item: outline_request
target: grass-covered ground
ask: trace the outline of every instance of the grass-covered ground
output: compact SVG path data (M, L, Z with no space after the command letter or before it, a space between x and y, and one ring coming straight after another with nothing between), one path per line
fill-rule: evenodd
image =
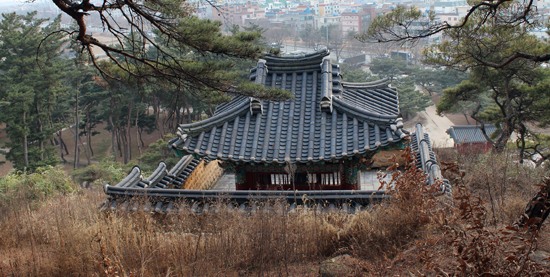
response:
M128 214L109 214L97 210L104 197L99 186L82 190L73 181L73 177L59 168L49 168L31 175L12 174L0 179L0 276L67 276L71 275L130 276L317 276L323 263L331 258L347 254L341 261L340 274L355 276L516 276L536 275L548 270L543 251L550 252L550 239L548 223L543 225L540 233L510 230L505 228L518 217L546 173L546 169L534 169L514 163L512 155L485 155L457 156L453 151L438 151L439 159L458 162L444 174L453 181L454 199L436 195L424 186L423 175L412 168L395 176L396 188L390 201L367 211L352 215L336 213L332 214L259 212L251 215L228 211L207 215L182 214L162 216L138 213ZM99 164L94 172L103 181L115 182L126 173L112 164Z

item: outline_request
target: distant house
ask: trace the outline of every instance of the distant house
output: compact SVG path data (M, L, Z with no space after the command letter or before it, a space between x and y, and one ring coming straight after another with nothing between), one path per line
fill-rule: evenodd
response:
M475 152L480 153L485 153L493 147L486 139L481 130L480 126L465 125L467 126L453 126L446 131L454 141L454 146L462 154ZM488 136L492 136L490 135L497 130L496 126L491 124L492 125L485 125L485 129Z

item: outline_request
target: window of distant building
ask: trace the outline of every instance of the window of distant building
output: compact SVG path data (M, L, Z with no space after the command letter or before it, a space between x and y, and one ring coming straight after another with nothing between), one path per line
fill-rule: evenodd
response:
M451 17L448 17L448 21L451 21Z
M457 21L457 17L454 17L454 21Z

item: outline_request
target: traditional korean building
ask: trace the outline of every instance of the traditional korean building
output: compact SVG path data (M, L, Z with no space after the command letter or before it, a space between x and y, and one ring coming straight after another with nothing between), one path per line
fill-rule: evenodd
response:
M206 158L220 161L223 169L235 171L236 190L286 190L290 189L305 190L359 190L360 171L369 169L373 164L377 153L405 148L405 134L399 112L398 92L385 80L367 83L343 83L339 66L331 63L328 51L298 57L280 57L268 56L258 62L250 73L250 80L268 87L276 87L291 91L294 99L280 102L266 101L244 96L235 96L230 102L219 105L212 117L200 122L180 125L177 139L170 142L177 156L192 154L195 158Z
M487 141L482 131L479 126L473 125L468 125L464 126L452 126L446 131L454 141L454 146L461 154L476 153L485 153L492 149L492 144ZM486 124L485 128L487 135L490 136L498 129L494 124Z

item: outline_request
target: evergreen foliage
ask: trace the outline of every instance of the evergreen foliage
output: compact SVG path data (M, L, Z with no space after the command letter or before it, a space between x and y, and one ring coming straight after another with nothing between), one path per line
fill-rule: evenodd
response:
M372 73L377 75L382 78L388 78L392 82L399 76L408 74L410 71L409 67L403 59L399 58L388 58L385 57L381 58L373 59L371 63L370 69Z
M66 194L78 191L78 189L68 174L59 166L55 167L49 166L45 166L38 169L33 173L25 174L25 172L13 171L0 179L0 200L8 202L9 201L16 198L23 198L31 200L43 200L55 194Z
M369 82L377 80L378 78L360 68L356 68L352 70L349 66L345 65L340 65L341 67L341 71L343 79L343 81L348 82L359 82L357 83L365 82Z
M240 86L230 74L224 73L235 65L231 59L243 60L250 59L255 60L263 55L264 49L260 40L263 30L257 26L251 26L243 32L236 30L234 35L224 36L221 32L221 22L198 18L192 14L194 7L180 1L148 1L136 3L132 1L106 2L98 6L88 1L82 2L78 0L52 0L63 12L76 21L74 39L80 43L82 50L90 54L93 63L106 75L113 77L101 68L92 52L92 46L103 50L111 61L119 68L135 78L145 82L169 84L178 88L185 93L207 90L228 93L250 95L258 90L246 90L252 86ZM91 14L97 14L108 32L120 42L118 45L106 45L86 32L86 17ZM285 93L275 88L266 90L268 94L261 94L262 98L269 98L272 91L277 97ZM115 11L125 14L119 18L119 22L113 23L108 14ZM128 33L120 31L121 26L129 26L132 32Z
M410 77L405 77L407 78L402 78L395 82L394 83L399 93L400 106L400 110L402 115L404 119L408 119L413 114L424 110L433 104L430 100L431 100L431 96L423 93L415 89L415 80Z
M0 49L1 64L0 69L4 76L0 90L0 110L0 122L6 124L6 130L9 140L3 146L9 150L6 154L6 158L13 163L15 168L23 171L27 170L32 171L38 167L57 164L58 160L54 155L54 148L47 145L60 126L52 120L52 114L63 108L58 104L58 100L66 95L67 90L63 83L63 71L67 61L61 59L63 48L66 41L61 33L52 33L59 30L61 17L59 16L44 28L40 26L47 20L35 18L36 12L25 15L9 14L3 14L0 24L0 38L2 42Z
M116 162L113 162L111 156L107 159L102 159L99 163L90 165L85 168L71 171L72 179L79 183L88 182L88 184L93 184L97 186L100 186L106 183L111 184L116 184L126 177L128 173L135 164L128 164L124 165Z
M140 161L142 171L153 172L161 161L166 162L167 168L171 168L181 159L176 157L175 157L168 147L168 141L176 136L171 134L167 134L164 139L160 139L153 143L149 144L148 149L138 160Z
M513 132L518 132L520 148L520 162L525 154L526 138L528 132L527 123L537 121L545 122L544 114L538 111L548 109L545 93L541 93L546 86L544 70L540 69L538 64L528 59L520 59L514 60L499 68L487 66L487 62L498 64L505 62L510 56L519 51L542 54L550 47L529 33L531 26L525 26L501 25L495 22L488 22L479 27L479 22L486 20L481 14L474 13L468 22L460 29L446 31L448 40L425 50L425 62L438 66L443 66L469 72L469 80L463 82L454 88L446 90L442 100L437 107L438 113L451 112L468 106L471 110L471 116L483 126L487 122L497 123L501 130L497 138L491 138L486 135L487 140L494 146L497 151L503 151ZM484 101L488 96L491 100L492 105L486 105Z

